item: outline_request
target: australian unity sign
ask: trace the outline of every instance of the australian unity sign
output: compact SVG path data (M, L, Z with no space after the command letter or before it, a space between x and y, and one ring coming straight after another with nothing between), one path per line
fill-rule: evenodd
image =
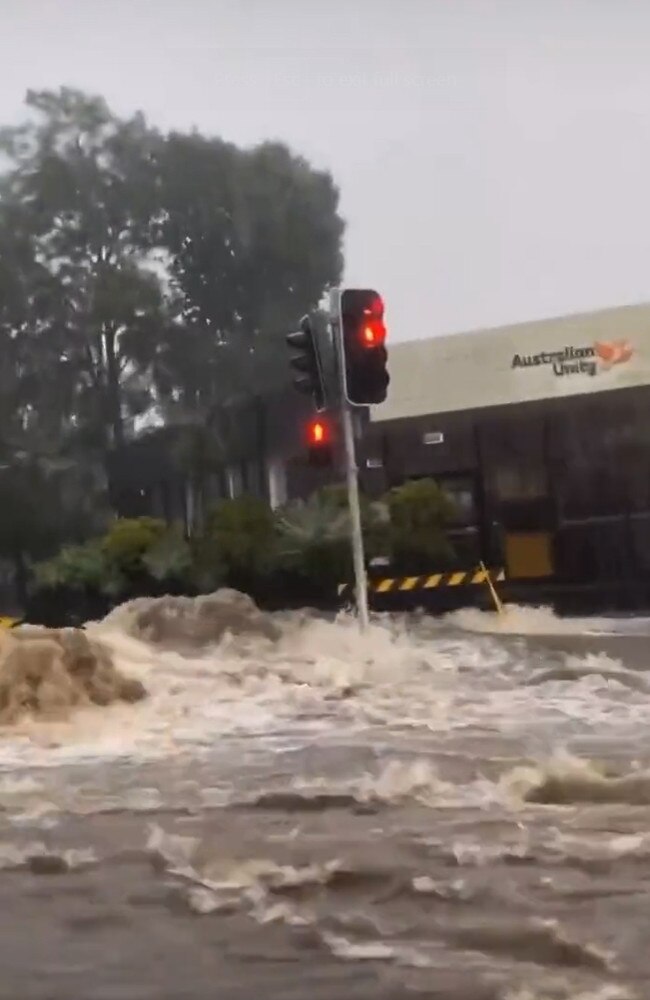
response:
M567 346L559 350L542 352L532 355L514 354L510 368L530 368L546 365L550 366L555 376L563 376L575 374L594 376L601 372L609 370L614 366L628 361L634 354L629 342L623 340L612 342L597 342L592 345L579 347Z

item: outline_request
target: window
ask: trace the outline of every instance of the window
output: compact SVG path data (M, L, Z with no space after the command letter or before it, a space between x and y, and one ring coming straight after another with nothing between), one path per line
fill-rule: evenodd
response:
M473 480L469 478L462 478L451 477L438 479L439 485L453 502L456 512L454 523L465 525L475 523L477 519L476 506Z
M493 482L495 497L501 501L525 500L534 499L547 494L546 471L543 466L532 467L523 465L513 466L501 466L495 469L493 475Z

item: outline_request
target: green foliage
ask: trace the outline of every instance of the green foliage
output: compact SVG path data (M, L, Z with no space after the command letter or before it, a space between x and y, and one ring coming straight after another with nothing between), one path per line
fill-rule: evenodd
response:
M192 558L192 566L188 578L189 583L192 589L199 593L211 593L230 583L227 569L213 545L207 544L203 538L197 538L191 546Z
M243 496L236 499L220 501L209 513L206 521L205 536L206 548L210 558L222 566L231 583L251 581L268 573L273 567L275 552L275 524L273 512L267 502L252 496Z
M190 583L194 569L192 549L176 526L168 527L164 522L149 518L117 520L107 534L82 545L64 546L56 557L35 566L34 576L37 588L67 587L115 595L126 592L134 576L148 576L158 582Z
M150 548L145 551L142 557L142 564L150 575L157 581L188 581L192 578L193 562L193 554L190 546L179 527L173 526L153 542Z
M177 466L190 479L196 508L203 510L204 486L216 466L251 453L251 426L232 416L232 405L252 398L286 379L283 337L299 315L317 304L324 290L341 277L343 224L338 212L338 192L331 178L276 141L247 150L199 133L163 135L140 115L117 117L103 99L68 88L27 93L25 121L0 131L0 552L12 559L23 578L29 561L101 530L105 503L104 472L130 439L135 419L154 410L168 424L180 425ZM157 579L178 578L191 570L216 582L225 573L252 574L271 565L274 535L266 525L269 546L257 549L261 528L254 522L236 525L231 540L217 517L213 542L221 554L209 557L144 522L115 525L99 547L67 546L46 572L86 585L147 573Z
M106 555L101 540L93 540L82 545L66 546L54 558L36 565L34 572L35 581L38 589L55 589L59 587L100 592L108 594L118 594L124 587L125 581L115 566Z
M171 384L179 389L166 403L201 416L211 424L226 401L287 381L283 337L303 312L316 307L324 289L339 280L342 269L341 241L344 227L338 212L338 192L329 174L315 170L281 143L264 143L253 149L241 150L219 139L174 133L168 137L160 153L161 193L165 209L160 238L172 258L172 271L181 295L182 324L170 330L158 369L161 392L168 384L164 375L173 369Z
M339 511L348 515L348 495L347 484L328 484L312 494L313 502L324 510ZM365 535L378 527L385 526L388 522L388 509L384 501L373 501L360 492L359 500L362 528Z
M142 571L144 565L143 559L164 537L167 531L166 521L147 517L128 519L123 518L115 520L102 541L102 549L109 561L125 574L134 574Z
M0 132L0 459L13 467L18 452L34 466L44 459L71 464L80 472L91 470L83 489L64 487L59 479L33 489L21 471L7 487L0 484L0 529L17 565L100 529L92 509L104 510L104 472L131 436L135 419L154 410L167 426L180 427L177 464L191 481L198 508L209 491L203 488L216 465L250 456L253 424L233 418L234 403L248 402L287 379L283 335L341 274L343 223L338 213L338 191L329 174L315 169L280 143L266 143L249 150L199 133L163 135L138 114L124 119L114 114L103 99L66 87L56 91L29 91L24 122ZM127 540L107 543L118 565L131 573L144 552ZM254 561L234 544L224 546L230 565L250 568ZM168 557L175 572L186 557L178 551L158 556L157 574Z
M70 462L49 460L45 458L38 460L15 455L0 470L0 556L14 563L17 594L22 603L26 599L28 586L28 566L34 560L46 557L56 550L63 542L92 533L102 522L102 509L92 475Z
M35 463L23 464L17 463L0 469L0 555L9 556L15 551L21 551L31 555L40 555L57 536L56 499L51 503L50 494L54 481L50 481L46 471Z
M352 570L350 538L350 522L346 487L333 484L313 493L306 501L294 501L277 514L278 562L280 566L327 588L350 577ZM362 527L368 560L380 552L387 535L387 508L382 504L374 503L362 496L360 500Z
M208 592L225 583L248 591L272 581L274 573L290 575L328 593L338 582L352 578L350 523L346 490L339 486L329 486L316 492L305 501L294 501L275 513L263 500L250 496L219 502L208 514L204 535L186 541L180 528L152 518L121 519L114 522L104 537L83 546L65 546L56 558L37 567L38 585L83 588L116 594L124 591L135 581L173 584ZM445 533L454 511L452 502L433 480L419 480L394 488L380 504L361 497L362 524L367 558L390 554L404 570L421 571L444 567L454 555Z
M397 563L417 569L430 569L453 558L453 551L445 532L454 514L454 506L447 494L431 479L421 479L407 482L389 492L386 498L390 519L390 540L393 557Z
M351 562L348 531L349 519L347 510L332 502L320 492L314 494L306 501L295 501L286 506L277 516L278 550L278 562L279 566L312 582L328 587L338 579L348 579Z
M156 190L155 154L162 140L139 115L124 121L115 117L104 101L65 87L57 92L29 92L26 100L29 116L25 123L0 132L0 149L8 165L3 181L3 221L14 226L30 249L21 260L21 269L30 282L38 281L48 294L41 324L25 332L36 378L32 387L62 430L104 449L124 441L123 416L140 413L152 402L151 381L143 377L150 367L152 346L166 319L162 285L147 266L154 219L160 211ZM38 260L48 280L34 273L29 260Z
M338 510L347 512L348 508L348 498L347 485L340 483L336 483L327 485L314 492L309 499L314 501L315 505L322 509ZM363 512L367 507L368 501L362 494L360 497L360 505Z

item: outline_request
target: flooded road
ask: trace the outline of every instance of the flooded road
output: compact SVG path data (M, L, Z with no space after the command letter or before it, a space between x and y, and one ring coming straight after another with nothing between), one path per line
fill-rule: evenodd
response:
M435 998L441 1000L646 1000L650 995L650 959L645 944L650 902L650 628L646 621L558 622L550 613L510 609L507 623L475 612L434 620L378 621L363 639L348 620L328 622L286 615L280 643L241 638L192 656L153 650L123 633L116 620L101 627L124 669L143 679L152 696L140 705L81 712L66 725L29 724L5 733L0 746L0 997L48 1000L180 1000L184 998Z

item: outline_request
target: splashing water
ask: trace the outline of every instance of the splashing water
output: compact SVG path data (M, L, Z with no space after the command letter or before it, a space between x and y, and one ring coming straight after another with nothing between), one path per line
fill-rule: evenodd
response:
M110 955L126 950L121 974L134 995L145 995L161 939L171 954L155 995L213 995L217 973L223 996L282 995L290 962L292 979L315 976L306 990L316 997L431 995L431 985L448 1000L633 1000L650 994L625 983L627 974L650 983L643 932L647 894L643 885L650 852L650 687L643 663L632 669L614 620L559 620L546 609L510 608L503 620L476 612L458 612L437 621L378 615L363 636L349 615L331 621L301 612L260 618L247 630L245 601L237 603L237 628L216 627L190 602L176 605L169 599L161 626L145 601L119 609L87 631L108 646L121 672L142 682L149 696L139 704L80 709L63 724L28 720L2 731L0 759L0 892L11 893L17 879L54 875L36 910L22 894L4 897L6 913L25 910L38 948L59 947L44 909L51 896L72 923L83 920L57 892L62 881L73 888L74 907L83 908L87 873L117 899L104 926L88 903L83 941L94 940L98 996L109 995L115 972ZM70 972L62 995L95 995ZM203 934L220 965L209 966ZM174 616L179 615L179 639L174 641ZM195 634L191 615L203 615Z
M139 705L79 710L67 723L47 724L28 720L6 731L0 750L0 767L39 762L52 766L67 760L108 757L162 758L186 750L208 748L231 736L362 731L374 727L445 734L474 729L515 734L526 728L531 735L554 725L554 741L570 726L580 730L636 724L646 718L646 681L606 655L567 658L563 664L536 669L503 644L495 633L498 617L461 611L424 630L408 619L376 618L365 635L360 633L354 619L346 614L329 621L302 613L277 616L272 624L277 636L225 631L216 642L191 650L153 644L133 635L133 606L126 605L101 622L88 625L88 632L108 646L120 671L143 682L150 696ZM559 623L542 609L509 609L516 621L513 631L539 632L542 623ZM578 633L585 623L576 619L572 628ZM561 626L569 634L570 621L562 621Z
M463 608L445 615L446 622L469 632L491 634L533 636L572 635L583 634L587 635L650 634L650 618L636 617L560 617L551 608L544 606L523 606L515 604L507 604L502 614L490 611L484 611L474 608Z

